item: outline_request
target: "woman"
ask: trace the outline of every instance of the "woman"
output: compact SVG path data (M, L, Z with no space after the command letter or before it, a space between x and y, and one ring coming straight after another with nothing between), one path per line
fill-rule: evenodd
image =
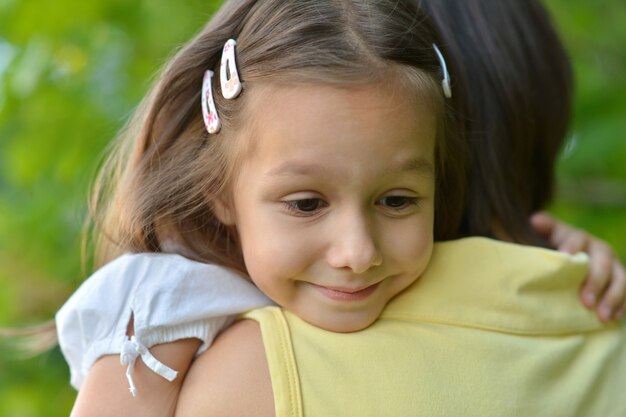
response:
M223 333L216 343L194 363L182 389L177 415L251 415L262 416L335 415L417 415L438 416L461 415L491 416L508 415L623 415L626 411L620 392L626 370L626 331L621 324L601 325L577 306L566 294L583 279L584 267L579 260L540 249L473 238L443 243L436 248L433 264L416 285L390 302L377 323L360 333L342 335L319 330L274 307L255 311ZM542 209L551 197L554 164L569 122L572 77L568 60L543 8L538 2L499 1L488 4L478 1L423 1L440 29L457 78L452 91L458 106L467 112L468 139L473 159L467 208L462 233L469 236L490 236L504 241L545 244L527 219L533 211ZM605 291L603 303L622 293L613 285ZM583 298L591 306L593 300L584 297L590 287L583 287ZM478 258L484 263L478 267L470 263ZM551 302L560 307L549 311ZM503 173L494 179L493 172Z

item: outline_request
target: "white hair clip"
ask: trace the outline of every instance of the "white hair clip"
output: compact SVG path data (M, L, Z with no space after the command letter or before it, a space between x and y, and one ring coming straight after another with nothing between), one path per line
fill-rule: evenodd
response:
M442 86L444 93L445 98L451 98L452 96L450 84L450 79L445 60L442 53L434 42L432 45L437 55L441 65L443 74Z
M211 135L219 132L221 125L216 109L213 95L212 84L213 71L207 70L204 75L202 89L201 101L202 107L203 119L207 130Z
M234 99L240 94L242 87L237 68L235 54L236 41L233 39L229 39L224 46L221 59L220 72L220 79L222 94L226 99Z

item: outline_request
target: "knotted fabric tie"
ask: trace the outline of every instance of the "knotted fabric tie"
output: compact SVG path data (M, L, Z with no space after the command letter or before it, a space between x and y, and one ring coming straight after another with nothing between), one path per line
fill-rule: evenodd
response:
M151 370L167 380L171 382L175 379L178 372L168 367L156 359L142 343L133 335L130 339L126 336L121 348L120 361L122 365L127 365L126 377L127 377L129 384L129 390L134 397L138 394L133 379L135 362L138 356L140 356L145 365Z

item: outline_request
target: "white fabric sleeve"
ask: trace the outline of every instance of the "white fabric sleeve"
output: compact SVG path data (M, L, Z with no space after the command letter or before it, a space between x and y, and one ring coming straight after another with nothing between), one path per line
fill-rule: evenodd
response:
M60 348L70 368L72 386L79 389L87 373L98 358L111 354L121 354L122 361L129 360L134 364L134 360L139 354L145 362L153 362L153 370L170 380L176 377L176 372L166 367L165 371L171 371L169 377L159 371L162 364L146 351L153 345L188 338L199 338L202 342L198 354L207 349L220 331L232 323L236 315L251 309L272 304L252 283L236 272L223 267L198 262L173 254L140 253L124 255L101 268L85 281L56 314L57 329ZM127 336L127 328L132 315L134 325L134 336L131 341ZM134 357L128 358L128 348L134 352ZM133 392L132 375L127 375ZM132 363L128 370L132 373Z

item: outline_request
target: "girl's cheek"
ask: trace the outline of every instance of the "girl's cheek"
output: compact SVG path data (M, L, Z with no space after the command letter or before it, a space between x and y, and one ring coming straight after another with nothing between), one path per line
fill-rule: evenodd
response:
M307 235L293 230L284 230L280 227L265 230L262 234L244 243L244 255L249 273L254 280L255 276L271 276L284 278L293 277L309 266L312 255L315 250L312 240L307 238Z
M407 269L412 269L418 271L424 270L431 256L434 243L432 224L427 217L419 220L412 226L406 225L395 233L389 234L396 237L389 240L386 252L393 255L393 257L396 261L401 262L406 265Z

